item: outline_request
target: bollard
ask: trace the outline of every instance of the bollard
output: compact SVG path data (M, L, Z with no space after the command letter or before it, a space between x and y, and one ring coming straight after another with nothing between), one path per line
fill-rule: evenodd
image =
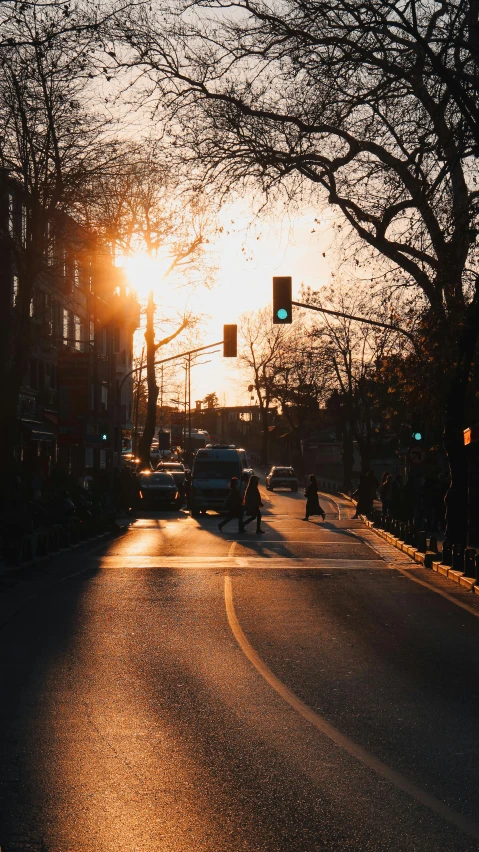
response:
M442 556L442 564L448 566L452 566L452 547L451 543L446 540L443 541Z
M418 544L417 544L419 552L425 553L427 549L427 545L426 532L423 530L419 532L418 537Z
M438 553L437 541L437 537L432 535L429 541L429 549L431 552Z
M465 548L463 544L453 544L452 551L452 566L454 571L464 572L464 554Z
M464 572L467 577L475 577L475 566L476 552L474 548L466 547L464 554Z

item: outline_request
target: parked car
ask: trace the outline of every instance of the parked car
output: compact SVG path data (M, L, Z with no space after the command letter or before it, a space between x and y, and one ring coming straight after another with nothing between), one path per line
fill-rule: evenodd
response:
M185 467L182 462L168 461L161 461L156 468L157 471L161 471L168 472L174 479L179 493L178 504L180 507L185 500L186 495L185 484L185 478L186 472Z
M267 490L274 491L275 488L282 488L297 492L298 490L298 480L293 468L291 467L283 467L273 466L266 478L266 486Z
M148 504L160 504L172 507L174 506L178 508L179 498L179 492L173 476L167 472L154 472L144 471L139 474L138 481L139 492L143 501Z

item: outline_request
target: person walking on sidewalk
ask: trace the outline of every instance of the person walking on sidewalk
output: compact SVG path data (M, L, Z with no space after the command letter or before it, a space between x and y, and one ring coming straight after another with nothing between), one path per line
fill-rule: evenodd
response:
M263 505L258 487L259 481L257 475L252 475L248 483L245 493L243 503L244 501L245 511L248 516L244 521L244 526L256 519L256 534L263 534L265 531L261 529L261 512L260 510Z
M244 532L244 528L242 520L243 511L241 494L237 477L232 477L229 487L230 491L224 503L224 508L228 511L228 515L217 525L220 532L227 523L235 518L238 519L238 528L239 532Z
M310 515L318 515L322 517L323 521L325 520L326 516L324 511L320 505L318 495L318 486L316 478L312 473L309 477L308 487L305 489L306 503L306 512L304 520L309 520Z

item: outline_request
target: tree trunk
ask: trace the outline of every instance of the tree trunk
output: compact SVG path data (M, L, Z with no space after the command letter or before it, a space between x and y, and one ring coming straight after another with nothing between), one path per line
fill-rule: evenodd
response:
M267 466L269 462L268 456L269 454L269 435L268 412L268 407L261 407L262 431L262 439L260 459L260 465Z
M468 481L467 460L464 443L464 430L467 425L465 421L466 394L479 333L479 279L477 279L474 299L468 309L465 324L458 343L458 352L456 366L447 396L445 414L444 445L450 470L451 482L445 499L446 505L446 525L445 538L453 544L467 544L468 503Z
M147 322L145 334L145 338L147 354L147 382L148 394L147 409L144 430L139 442L138 449L138 455L142 464L147 466L150 462L150 450L156 426L156 412L159 389L156 383L155 359L156 355L154 321L154 310L153 293L150 293L147 310Z
M352 433L347 424L343 424L342 439L342 450L343 472L343 487L346 492L350 491L352 484L352 476L354 464L354 449Z

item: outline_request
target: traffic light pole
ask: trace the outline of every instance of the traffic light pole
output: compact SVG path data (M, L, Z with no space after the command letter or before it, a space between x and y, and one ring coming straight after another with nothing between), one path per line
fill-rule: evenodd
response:
M403 328L387 323L353 315L346 313L332 310L310 305L310 304L293 301L290 304L308 310L312 310L326 314L349 319L366 324L372 325L378 327L388 329L404 335L414 344L415 343L413 335Z

